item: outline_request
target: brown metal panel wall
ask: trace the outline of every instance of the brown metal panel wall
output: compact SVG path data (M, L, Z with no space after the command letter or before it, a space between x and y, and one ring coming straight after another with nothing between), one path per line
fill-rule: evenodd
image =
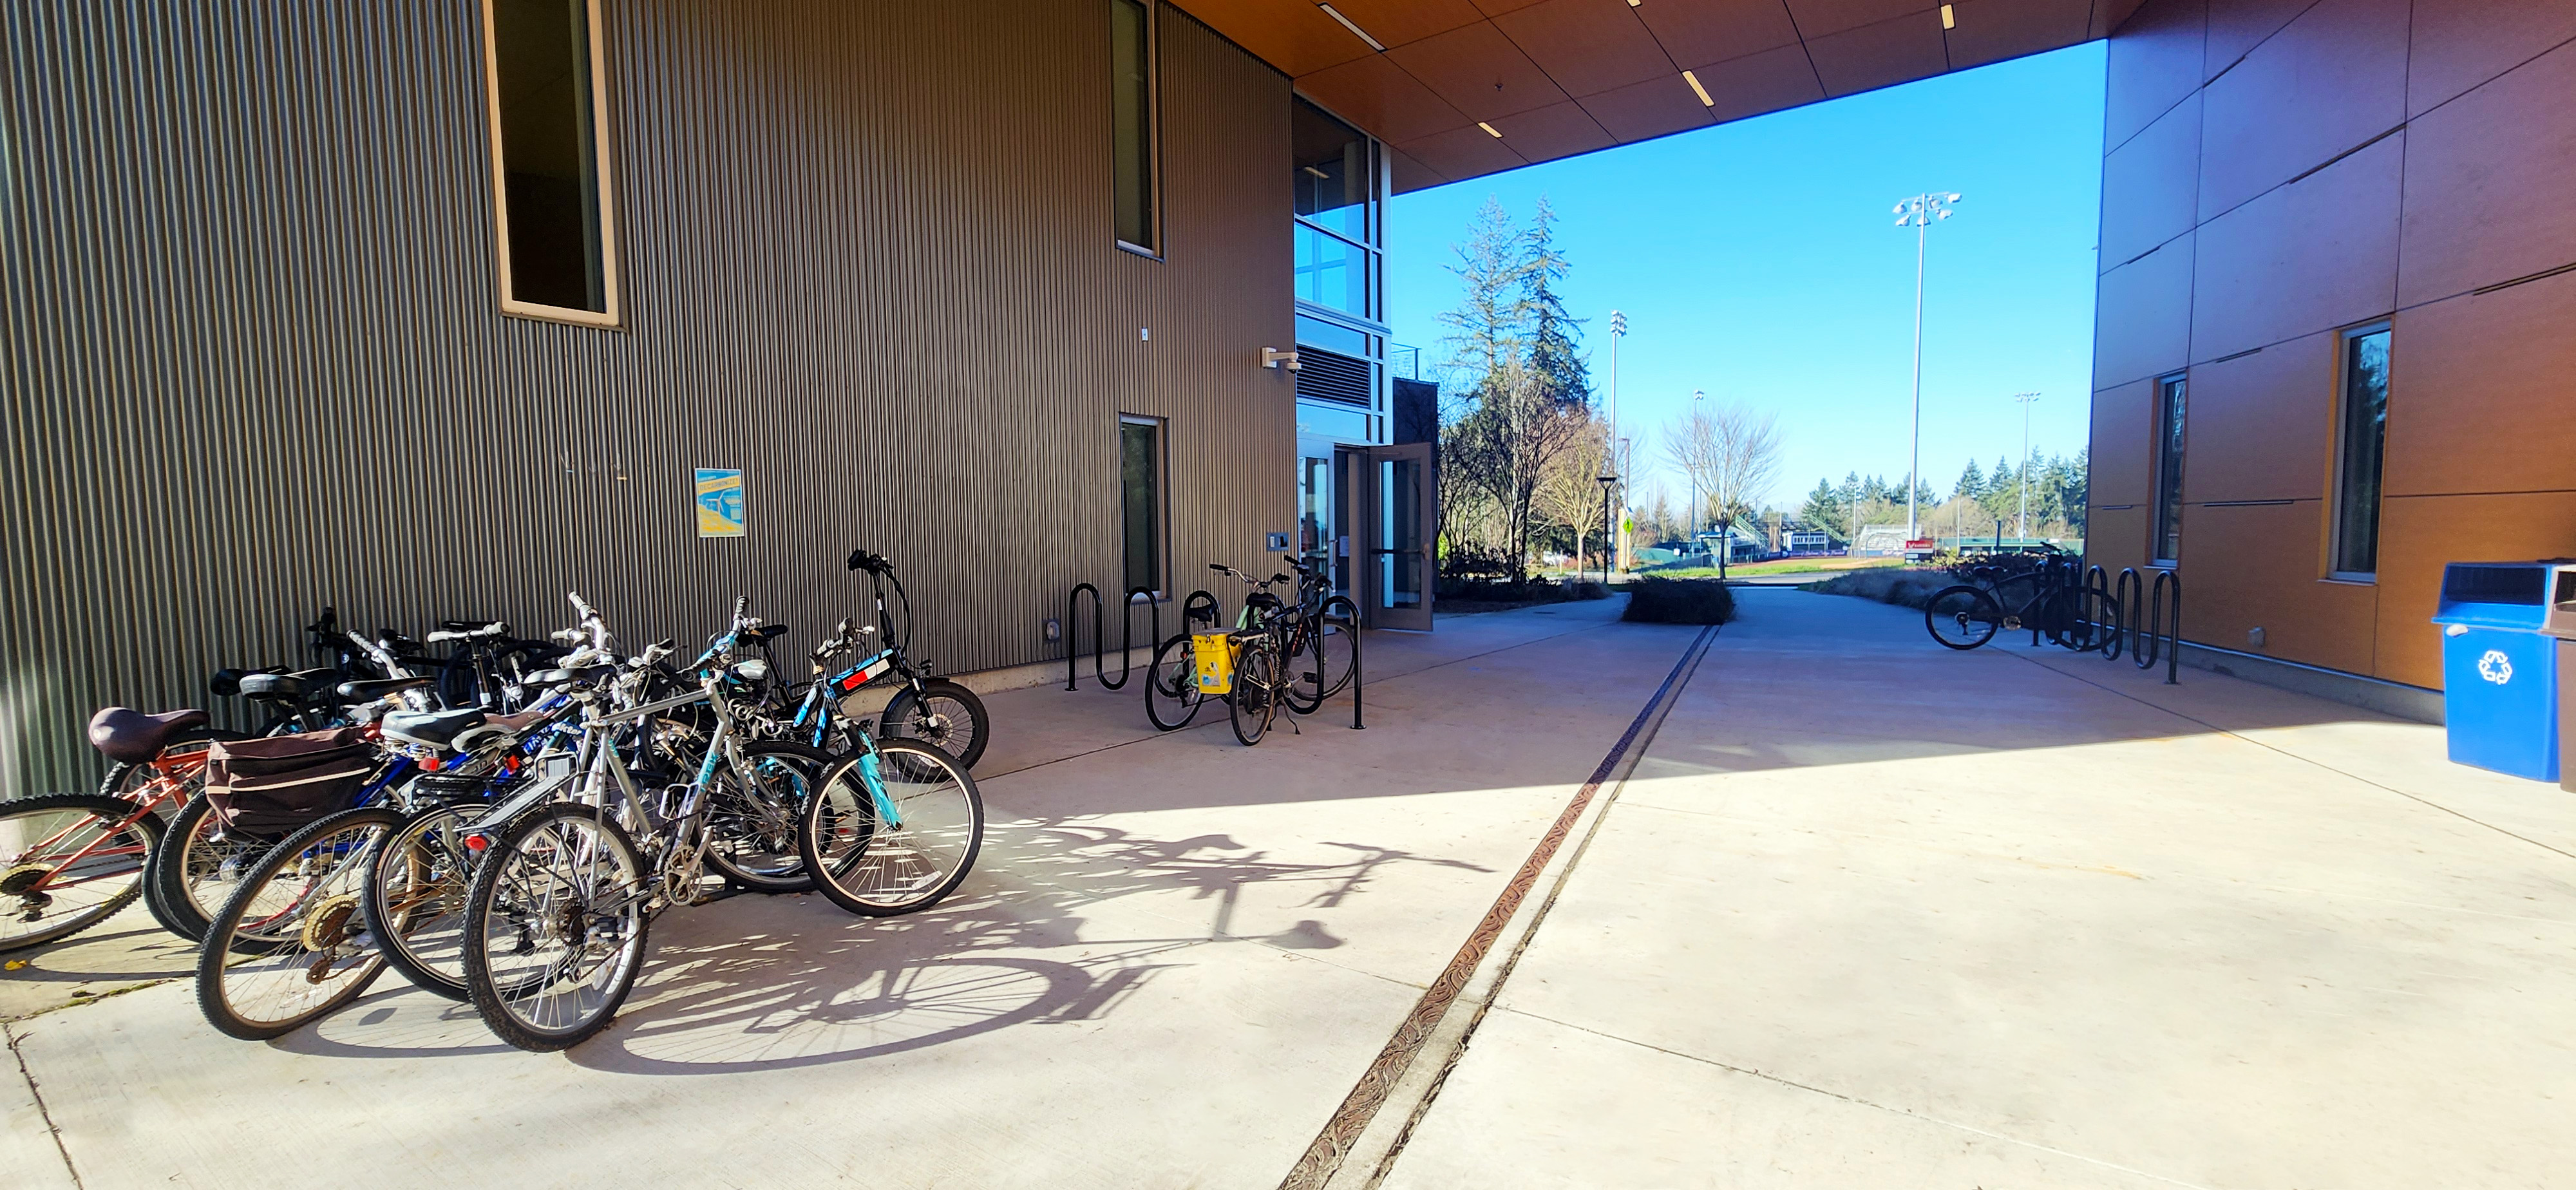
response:
M477 3L292 6L42 0L0 9L0 115L8 205L0 261L7 407L0 428L19 508L0 525L8 608L0 618L0 793L77 783L96 769L76 730L95 705L195 705L214 666L304 659L300 625L329 602L353 625L420 631L447 614L501 615L531 631L564 623L567 587L593 598L630 642L705 635L737 592L807 642L864 597L839 560L859 544L896 558L922 611L920 650L953 672L1060 657L1039 632L1073 582L1118 579L1116 414L1169 418L1173 560L1182 590L1203 560L1257 561L1263 532L1290 526L1293 411L1288 376L1256 368L1259 347L1291 345L1285 78L1172 9L1162 20L1166 259L1145 260L1111 245L1106 11L1085 0L851 6L816 0L626 0L607 6L627 329L604 331L497 315ZM693 466L745 469L750 536L700 541L688 497Z

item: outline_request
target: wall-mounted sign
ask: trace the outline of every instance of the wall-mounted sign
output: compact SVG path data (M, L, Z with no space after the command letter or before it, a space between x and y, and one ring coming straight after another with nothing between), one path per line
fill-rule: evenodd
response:
M741 537L745 535L744 491L743 472L738 470L698 468L695 472L694 495L697 513L698 530L701 537Z

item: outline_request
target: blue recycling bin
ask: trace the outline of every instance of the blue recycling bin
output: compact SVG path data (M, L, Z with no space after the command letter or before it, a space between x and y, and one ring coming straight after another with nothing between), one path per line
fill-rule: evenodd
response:
M2517 563L2451 563L2446 568L2435 622L2443 631L2444 702L2450 760L2530 779L2554 782L2560 779L2559 698L2556 640L2545 633L2552 575L2563 563L2525 562Z

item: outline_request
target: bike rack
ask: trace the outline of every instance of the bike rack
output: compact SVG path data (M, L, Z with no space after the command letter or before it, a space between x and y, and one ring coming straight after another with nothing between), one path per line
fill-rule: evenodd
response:
M1132 609L1140 596L1145 599L1151 617L1150 640L1158 644L1160 640L1159 623L1160 607L1151 589L1139 586L1128 590L1122 612L1122 666L1120 678L1115 683L1105 677L1105 628L1103 602L1097 588L1089 583L1080 583L1068 593L1065 618L1068 674L1066 691L1078 689L1079 596L1090 593L1093 613L1095 680L1102 689L1121 690L1131 678L1133 639Z
M1336 595L1327 599L1320 610L1322 617L1329 621L1337 619L1347 630L1353 654L1353 669L1351 687L1353 698L1353 730L1364 730L1364 680L1362 662L1362 648L1358 623L1359 612L1355 603L1347 597ZM1343 608L1346 614L1339 617L1334 616L1335 607Z
M2177 684L2182 616L2182 585L2175 570L2155 567L2152 585L2135 567L2125 567L2117 579L2118 598L2124 610L2124 631L2131 660L2140 670L2152 670L2160 659L2167 665L2166 684ZM2166 623L2165 610L2171 604L2171 624Z

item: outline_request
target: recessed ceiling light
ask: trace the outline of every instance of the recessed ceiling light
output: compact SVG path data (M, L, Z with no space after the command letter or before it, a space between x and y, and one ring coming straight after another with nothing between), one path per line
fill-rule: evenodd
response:
M1492 136L1499 139L1504 135L1496 129L1489 123L1479 121L1477 126Z
M1382 53L1387 48L1329 3L1322 3L1317 6L1325 13L1367 44L1374 51Z
M1713 100L1692 71L1684 70L1682 76L1705 107L1713 107Z
M1952 5L1944 4L1939 7L1943 30L1949 30L1955 28L1956 23Z

